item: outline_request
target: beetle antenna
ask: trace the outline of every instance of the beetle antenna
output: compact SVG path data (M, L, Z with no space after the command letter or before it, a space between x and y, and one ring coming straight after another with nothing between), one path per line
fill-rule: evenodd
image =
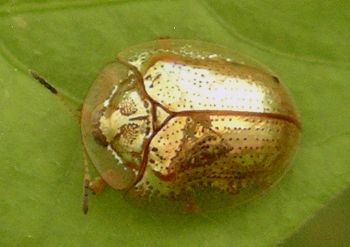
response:
M32 77L53 94L61 101L70 112L73 116L75 118L80 122L80 109L78 109L79 111L77 111L76 105L68 100L67 97L66 97L59 92L54 86L49 83L47 79L46 79L34 70L29 70L30 73Z
M68 109L77 120L80 121L80 117L70 102L68 102L66 98L61 95L57 89L48 82L45 78L35 71L33 70L29 70L29 71L33 78L37 81L47 89L61 100L61 101ZM87 158L85 152L84 153L84 172L83 193L83 210L84 214L87 214L88 210L89 198L90 183L90 179L88 163Z
M90 179L88 163L86 155L84 150L84 172L83 189L83 210L84 214L87 214L89 206L89 200L90 182L91 179Z
M58 93L57 89L50 84L46 79L39 75L36 71L30 70L30 72L33 78L35 79L42 85L50 91L50 92L54 94L58 94Z

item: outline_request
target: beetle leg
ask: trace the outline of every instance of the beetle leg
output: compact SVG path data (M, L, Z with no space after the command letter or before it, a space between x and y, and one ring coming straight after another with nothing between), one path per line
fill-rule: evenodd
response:
M200 208L197 203L195 199L192 194L188 193L190 192L185 192L184 197L184 202L182 210L183 210L183 213L191 214L195 213L199 213L200 212Z
M172 38L169 36L160 36L156 39L159 40L168 40Z
M95 178L93 182L92 180L89 185L90 190L94 193L97 194L101 192L105 188L106 184L106 183L102 177L99 176Z

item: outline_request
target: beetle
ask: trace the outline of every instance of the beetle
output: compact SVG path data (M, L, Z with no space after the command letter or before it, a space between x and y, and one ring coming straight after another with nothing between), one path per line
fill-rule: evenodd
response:
M140 198L149 198L161 196L173 200L189 200L196 204L202 191L208 191L228 195L235 201L242 202L264 192L279 180L287 170L300 136L301 126L299 116L289 94L277 76L256 62L219 45L198 41L167 39L153 41L129 48L119 53L116 61L109 64L101 71L88 93L82 108L81 121L82 139L88 158L94 165L102 177L91 184L89 175L85 175L85 196L84 211L87 211L87 192L89 188L98 192L104 183L117 190L126 191Z
M241 204L265 192L280 180L287 170L300 138L301 122L295 106L287 90L277 76L258 62L219 45L200 41L169 39L160 39L127 48L119 53L116 60L103 68L88 92L81 111L81 130L85 156L84 171L83 212L88 213L88 191L100 192L106 184L117 190L123 191L137 199L150 199L165 198L165 200L182 204L191 212L206 208ZM33 77L58 97L64 100L57 90L36 72L31 71ZM89 173L89 163L93 164L101 176L91 181Z

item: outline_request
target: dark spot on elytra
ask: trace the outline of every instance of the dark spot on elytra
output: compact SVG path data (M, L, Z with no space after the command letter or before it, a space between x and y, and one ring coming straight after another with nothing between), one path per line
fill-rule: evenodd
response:
M151 81L153 82L159 79L161 75L162 74L157 74L157 76ZM164 67L164 65L161 65L161 67Z

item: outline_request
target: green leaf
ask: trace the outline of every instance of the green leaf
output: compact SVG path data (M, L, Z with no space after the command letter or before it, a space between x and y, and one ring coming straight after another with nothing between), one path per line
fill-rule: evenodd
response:
M350 50L349 41L350 5L348 1L276 1L229 1L221 0L191 1L187 0L169 1L154 0L122 1L95 0L77 1L21 1L17 0L0 5L0 178L0 246L231 246L268 246L275 245L290 235L336 194L348 186L350 182L350 171L348 151L350 144L350 133L349 129L350 109L347 105L350 101ZM100 69L114 58L123 48L160 37L184 38L209 41L227 46L256 58L270 67L282 78L294 97L303 120L303 137L293 167L281 183L265 196L240 207L196 215L176 215L158 214L132 206L119 192L108 189L100 195L91 197L91 210L86 217L81 210L81 198L83 163L79 124L62 102L31 78L28 70L34 70L46 78L78 109L83 102L84 96Z

